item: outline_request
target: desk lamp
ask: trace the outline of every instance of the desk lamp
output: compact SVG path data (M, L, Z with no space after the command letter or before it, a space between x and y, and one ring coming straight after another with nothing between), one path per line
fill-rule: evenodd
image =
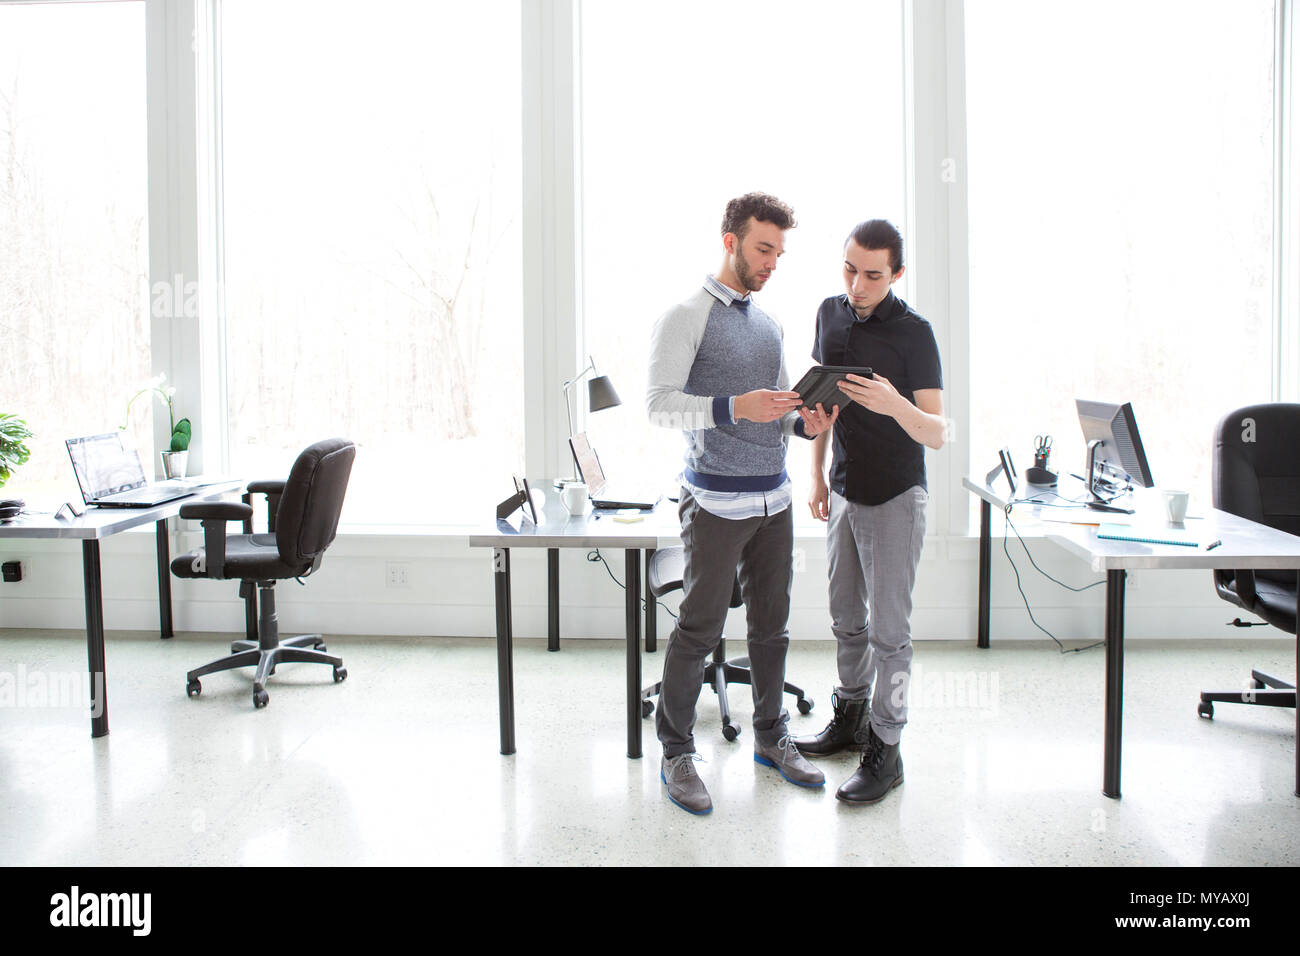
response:
M562 390L564 395L570 436L574 435L574 427L570 395L571 389L589 372L595 376L588 383L589 411L594 412L621 405L621 401L607 376L599 375L594 365L594 360L589 356L589 365L571 379L563 383ZM558 489L568 483L578 483L582 479L576 475L576 462L574 476L566 479L557 479L554 484Z

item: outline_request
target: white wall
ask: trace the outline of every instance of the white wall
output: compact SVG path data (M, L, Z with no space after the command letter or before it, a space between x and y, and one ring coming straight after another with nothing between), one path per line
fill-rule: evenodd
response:
M494 637L495 629L491 551L468 548L466 537L342 535L330 550L319 572L300 587L294 580L279 585L277 599L282 631L338 634ZM73 542L0 540L0 559L23 562L24 581L0 586L0 627L84 628L80 548ZM1224 627L1236 610L1215 597L1208 572L1146 571L1130 575L1126 606L1126 638L1220 638L1241 633ZM974 640L978 540L964 535L927 538L915 594L913 639ZM157 596L153 528L103 541L104 615L107 630L157 628ZM623 595L601 565L585 561L586 549L561 552L561 633L564 638L620 638L623 633ZM1103 634L1104 586L1076 595L1046 580L1030 567L1012 534L1009 544L1036 618L1066 643L1096 640ZM173 580L174 623L177 631L242 631L244 606L236 598L236 584ZM795 577L790 630L793 639L831 639L826 601L826 563L821 539L803 538L796 543L803 553ZM521 638L546 637L546 574L545 551L512 550L515 635ZM992 640L1047 639L1029 622L1001 545L1000 515L994 517ZM1098 579L1081 563L1042 538L1028 538L1035 560L1050 574L1077 586ZM390 560L409 566L408 588L387 588L385 571ZM202 535L189 531L173 535L173 555L200 545ZM623 579L623 553L602 551L615 575ZM728 632L735 639L744 635L743 611L733 612ZM671 631L672 619L660 610L658 632L661 643ZM676 597L666 601L675 611Z

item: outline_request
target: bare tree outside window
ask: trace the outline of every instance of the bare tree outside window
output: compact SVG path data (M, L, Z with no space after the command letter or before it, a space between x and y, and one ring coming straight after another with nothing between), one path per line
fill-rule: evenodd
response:
M906 225L906 145L902 5L840 0L795 5L781 0L663 0L652 17L632 4L590 2L581 6L584 350L615 383L624 405L588 416L587 430L610 475L640 475L668 487L683 465L682 434L648 424L643 401L651 327L663 312L692 293L723 259L719 226L727 200L755 189L775 194L794 208L799 225L789 233L778 270L755 301L784 327L786 360L792 382L810 367L816 312L824 298L845 292L841 281L843 240L862 219L882 217ZM787 467L793 483L797 526L817 527L805 505L811 467L810 442L791 441ZM761 60L752 94L739 64ZM910 279L907 273L895 289L906 300Z
M5 493L23 497L31 507L48 507L78 494L63 442L64 438L115 430L123 421L126 402L151 374L147 280L144 36L143 3L109 3L88 5L0 5L0 383L0 411L21 415L32 429L31 458L11 479ZM152 410L140 409L123 437L152 473Z
M247 478L282 474L298 450L321 437L342 434L360 445L344 517L353 524L478 521L506 492L523 459L519 5L498 0L479 4L394 2L375 4L278 0L264 4L222 4L224 260L231 469ZM290 39L296 53L290 65L279 54Z
M967 105L970 167L971 343L971 474L984 474L1005 444L1019 464L1031 461L1033 435L1054 432L1053 466L1066 473L1082 471L1085 449L1073 399L1132 402L1156 484L1192 490L1194 514L1209 508L1212 431L1219 418L1233 408L1270 398L1273 163L1273 3L1261 0L1233 4L1231 15L1214 2L1041 3L1024 0L966 4Z

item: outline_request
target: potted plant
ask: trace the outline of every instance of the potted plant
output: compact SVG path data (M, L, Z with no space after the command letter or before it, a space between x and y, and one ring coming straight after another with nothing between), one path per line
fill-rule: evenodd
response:
M31 453L25 443L26 439L34 437L24 420L11 413L1 413L0 418L0 486L4 485L12 474L13 469L27 462Z
M176 391L174 386L163 387L166 373L160 373L127 402L127 417L129 422L130 408L137 399L148 392L153 392L164 402L168 410L170 433L169 449L161 453L164 477L169 478L185 477L187 466L188 450L192 435L192 426L189 418L176 419L173 399ZM124 431L128 425L126 421L119 427Z

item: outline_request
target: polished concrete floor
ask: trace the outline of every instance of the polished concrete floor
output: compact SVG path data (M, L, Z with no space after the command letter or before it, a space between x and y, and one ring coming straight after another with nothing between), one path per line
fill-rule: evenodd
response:
M981 652L968 643L924 642L917 645L910 723L903 740L907 782L876 807L848 807L834 799L834 787L857 766L851 755L819 761L829 783L822 791L795 787L752 761L749 691L732 687L732 711L745 728L738 742L723 741L712 692L702 693L697 738L715 811L705 818L687 815L664 798L652 720L644 721L645 758L625 758L622 645L614 641L573 641L551 654L541 642L519 641L516 648L517 755L499 755L494 643L480 639L332 637L329 649L345 658L350 678L336 686L327 667L285 664L271 681L269 707L253 709L250 670L204 677L201 697L186 698L184 672L222 653L228 638L187 634L165 643L148 634L111 632L107 649L111 735L92 740L81 694L86 662L84 639L75 632L6 630L0 641L0 864L77 866L278 864L609 865L1217 865L1300 864L1300 801L1294 795L1294 711L1220 705L1212 722L1196 717L1198 689L1239 687L1253 665L1289 678L1294 672L1294 640L1257 639L1217 642L1130 642L1126 650L1123 799L1101 795L1103 652L1061 655L1048 644L1016 643ZM794 733L816 732L827 720L835 665L829 642L795 642L787 673L817 701L812 715L792 717ZM656 679L663 652L645 657L646 682Z

